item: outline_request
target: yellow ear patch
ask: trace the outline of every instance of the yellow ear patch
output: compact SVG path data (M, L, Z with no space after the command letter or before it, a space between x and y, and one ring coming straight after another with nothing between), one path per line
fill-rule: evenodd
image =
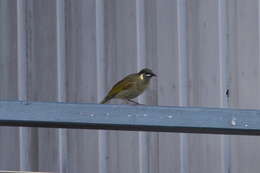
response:
M140 77L141 80L144 80L144 74L141 74Z

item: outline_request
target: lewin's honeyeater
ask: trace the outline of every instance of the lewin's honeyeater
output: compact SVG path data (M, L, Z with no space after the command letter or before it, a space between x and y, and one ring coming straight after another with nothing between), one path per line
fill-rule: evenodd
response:
M115 84L104 99L101 102L101 104L103 104L114 98L126 100L133 103L138 104L138 103L132 100L144 92L145 89L148 88L149 83L151 78L154 76L156 76L150 69L146 68L145 68L140 71L140 72L128 75L120 81Z

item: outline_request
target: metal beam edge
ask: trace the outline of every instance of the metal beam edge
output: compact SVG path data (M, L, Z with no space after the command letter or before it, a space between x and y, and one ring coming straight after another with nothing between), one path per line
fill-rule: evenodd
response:
M0 126L18 126L37 127L60 128L94 129L118 130L139 131L173 132L196 133L226 134L253 135L260 135L260 110L229 109L217 108L193 107L174 107L152 106L136 105L138 106L128 105L108 105L93 104L71 103L39 102L0 101Z

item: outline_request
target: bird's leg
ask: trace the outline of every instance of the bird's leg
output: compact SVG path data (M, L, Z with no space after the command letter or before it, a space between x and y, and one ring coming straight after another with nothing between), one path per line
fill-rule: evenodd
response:
M129 104L128 100L124 99L123 100L124 104Z
M141 105L139 103L130 99L127 99L127 101L134 103L137 105Z

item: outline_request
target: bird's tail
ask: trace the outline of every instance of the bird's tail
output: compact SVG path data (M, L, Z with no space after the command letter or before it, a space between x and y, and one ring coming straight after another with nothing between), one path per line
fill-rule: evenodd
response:
M100 104L104 104L108 102L111 98L107 96L100 102Z
M105 104L108 100L103 99L100 103L101 104Z

